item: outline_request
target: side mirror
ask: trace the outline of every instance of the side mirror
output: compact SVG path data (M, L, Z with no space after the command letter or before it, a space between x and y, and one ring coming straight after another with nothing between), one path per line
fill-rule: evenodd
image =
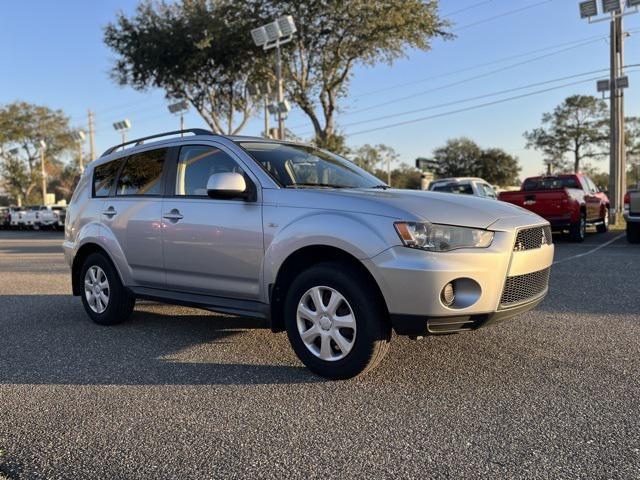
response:
M210 198L226 198L228 199L242 197L246 197L247 191L247 185L244 176L238 173L230 172L223 173L218 173L210 176L207 183L207 193Z

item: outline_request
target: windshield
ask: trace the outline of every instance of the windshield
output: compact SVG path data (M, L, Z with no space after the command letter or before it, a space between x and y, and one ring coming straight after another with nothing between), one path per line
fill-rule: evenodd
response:
M564 188L580 188L575 177L544 177L546 178L532 179L526 179L523 185L523 191L540 190L552 190Z
M448 183L450 184L438 184L433 187L431 191L463 194L473 195L473 190L470 184Z
M383 184L379 179L363 170L351 162L334 154L313 147L307 146L266 142L244 142L239 144L283 187L322 187L345 188L369 188L379 186Z

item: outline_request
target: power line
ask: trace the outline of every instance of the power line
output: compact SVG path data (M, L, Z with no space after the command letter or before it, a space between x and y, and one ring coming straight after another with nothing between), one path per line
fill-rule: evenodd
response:
M356 113L360 113L378 108L406 100L412 100L416 97L446 89L506 71L523 65L527 65L532 62L551 57L571 50L577 48L588 45L600 40L596 39L569 47L532 58L514 63L486 72L468 77L462 79L408 95L400 97L376 104L371 106L345 113L345 115L351 115Z
M459 109L405 121L385 125L369 129L362 130L346 134L349 136L357 135L406 125L424 121L474 110L515 100L541 94L571 86L582 84L598 80L599 76L588 79L569 83L519 95L467 107ZM629 73L637 73L638 70L626 72ZM380 116L380 119L385 118Z
M346 127L375 122L384 119L394 118L402 116L445 107L482 99L526 89L577 78L585 76L608 71L608 68L595 70L561 77L502 90L480 95L461 99L420 108L374 118L362 120L341 125L342 127ZM310 131L308 132L303 132L302 135L314 133ZM634 65L628 65L629 68L636 66Z
M454 11L448 12L441 14L442 17L449 17L454 16L460 13L462 13L493 2L493 0L485 0L478 2L467 7L459 9Z
M512 15L546 4L550 3L554 0L544 0L538 2L515 9L511 10L489 17L467 24L461 26L453 29L453 32L457 32L461 30L469 28L485 23L492 21L499 18Z
M352 95L351 98L358 98L375 94L394 89L424 82L468 71L477 69L515 59L524 57L551 50L592 40L605 40L609 35L597 35L583 38L548 46L543 48L528 51L504 57L494 60L435 75L430 76L408 82L400 83L392 85L375 90L361 93L356 95Z

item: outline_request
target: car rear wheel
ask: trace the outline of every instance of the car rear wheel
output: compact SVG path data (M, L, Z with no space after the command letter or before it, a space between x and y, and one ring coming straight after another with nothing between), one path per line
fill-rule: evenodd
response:
M640 243L640 223L627 222L626 229L626 238L629 243Z
M600 222L597 226L596 228L598 233L604 233L608 232L609 228L609 210L608 208L604 208L604 212Z
M313 372L324 377L334 379L346 379L362 374L376 367L387 352L391 336L391 330L383 303L372 291L369 279L364 277L355 269L338 263L326 262L312 267L300 274L290 287L285 303L285 321L287 333L293 349L301 361Z
M132 313L135 303L135 298L124 288L116 271L109 259L100 253L93 253L86 258L79 279L82 283L82 302L87 313L94 322L101 325L113 325L127 320Z
M584 213L580 215L580 220L571 224L569 234L571 241L576 242L583 242L585 238L586 234L586 217Z

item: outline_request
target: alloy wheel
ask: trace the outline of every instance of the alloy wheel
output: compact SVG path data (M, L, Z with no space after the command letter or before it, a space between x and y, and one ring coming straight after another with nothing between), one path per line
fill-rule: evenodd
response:
M88 304L92 311L99 314L103 313L106 309L109 303L110 290L108 280L104 271L98 266L94 265L87 270L84 281L85 291L85 296Z
M315 286L306 291L299 300L296 317L298 332L307 349L317 358L327 361L337 361L347 356L352 349L356 338L356 320L353 310L343 295L335 289L324 286Z

